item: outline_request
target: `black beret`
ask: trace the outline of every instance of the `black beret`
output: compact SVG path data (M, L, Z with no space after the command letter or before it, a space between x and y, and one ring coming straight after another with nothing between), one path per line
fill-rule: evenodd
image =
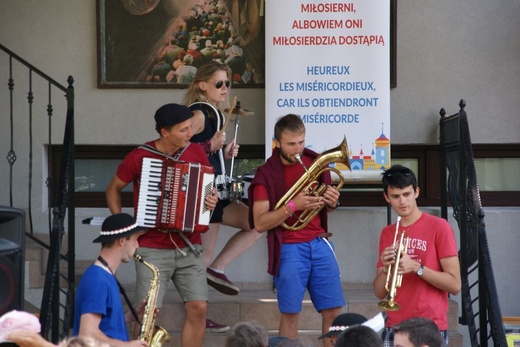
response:
M193 116L193 112L186 106L172 103L161 106L158 110L157 110L154 117L156 122L156 125L161 126L169 126L177 124L185 121L189 119Z

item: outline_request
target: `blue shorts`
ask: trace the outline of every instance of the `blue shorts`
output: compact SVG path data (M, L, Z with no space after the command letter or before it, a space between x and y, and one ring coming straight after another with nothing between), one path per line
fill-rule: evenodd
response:
M281 313L300 313L305 292L308 289L312 303L317 311L344 306L346 303L342 289L339 266L334 251L333 245L326 239L319 237L309 242L282 245L280 265L278 276L274 276L274 282L277 292L278 306Z

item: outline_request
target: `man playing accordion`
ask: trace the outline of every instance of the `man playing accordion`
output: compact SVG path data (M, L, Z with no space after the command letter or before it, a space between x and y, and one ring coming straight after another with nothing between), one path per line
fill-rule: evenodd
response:
M161 230L153 228L139 239L139 253L144 260L158 268L160 273L160 289L157 299L157 308L161 307L168 281L172 280L184 303L186 314L181 336L181 347L202 346L204 337L205 321L207 311L208 289L206 278L206 269L202 259L199 255L202 248L200 232L196 230L189 233L177 232L173 230ZM156 130L161 135L158 139L146 143L146 149L142 146L135 149L128 154L119 166L115 175L106 190L107 205L112 213L120 213L122 209L121 200L121 190L132 182L134 190L134 209L137 210L139 186L141 182L141 173L143 158L151 158L165 160L171 157L181 161L210 166L207 156L201 146L190 142L192 135L192 122L193 112L184 106L176 104L166 104L158 109L155 114ZM140 263L136 263L137 283L136 294L137 298L145 297L150 283L151 275L150 271ZM215 207L218 199L214 187L212 192L206 196L204 202L207 209L212 211Z

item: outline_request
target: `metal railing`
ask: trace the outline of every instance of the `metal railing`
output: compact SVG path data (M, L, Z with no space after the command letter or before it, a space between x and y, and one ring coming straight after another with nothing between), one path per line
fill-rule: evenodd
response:
M462 314L459 318L460 324L468 326L470 340L472 347L488 347L488 342L491 338L495 346L507 346L501 311L494 276L488 244L474 160L467 116L465 109L466 103L462 99L459 104L460 108L459 112L446 118L444 107L440 112L440 142L442 163L441 168L441 213L443 218L447 219L448 195L453 209L453 216L457 221L460 233L460 249L459 254L462 285L461 294Z
M73 78L69 75L67 88L4 46L0 44L0 53L6 53L8 61L6 75L8 75L8 109L10 136L10 146L6 157L9 167L9 206L27 209L29 228L24 234L42 248L48 250L48 260L40 311L40 321L42 328L42 336L55 343L67 336L72 325L75 284L75 246L74 171L74 97ZM33 200L42 196L36 197L33 188L34 136L44 133L45 129L33 129L33 120L40 112L33 111L33 104L36 97L40 100L47 100L46 111L48 119L47 140L43 140L49 148L52 144L52 134L55 104L63 102L62 96L54 97L56 91L65 93L66 105L66 118L64 129L63 145L64 149L59 172L50 172L45 181L49 196L55 191L54 206L42 206L48 209L48 239L39 229L36 233L33 222ZM20 94L26 92L27 100L23 108L27 109L28 127L29 152L26 158L28 171L27 196L23 198L15 195L24 190L16 186L17 174L17 161L22 157L17 155L16 140L27 135L17 132L15 117L21 117L20 112L14 108L24 102L17 99ZM47 167L51 168L52 152L48 150ZM66 233L68 242L63 242ZM18 90L18 83L24 90ZM64 269L60 268L63 261ZM6 121L1 117L0 122ZM16 204L24 206L12 206ZM3 64L0 69L4 69Z

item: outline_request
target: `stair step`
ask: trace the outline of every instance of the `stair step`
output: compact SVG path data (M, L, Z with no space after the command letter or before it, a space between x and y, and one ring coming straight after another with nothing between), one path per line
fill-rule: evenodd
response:
M45 276L47 269L47 264L49 253L47 249L41 246L29 237L26 237L25 244L25 261L28 262L29 288L43 288L45 283ZM87 267L92 264L93 260L75 260L75 280L77 284ZM34 236L44 242L48 242L48 235L38 234ZM60 278L62 288L68 287L66 281L62 278ZM61 262L62 267L66 266L66 262ZM65 234L63 241L65 243L67 240ZM66 273L66 269L62 268L62 271ZM66 251L66 246L62 252L62 253Z
M242 290L238 296L226 296L210 288L208 308L208 318L221 324L232 326L241 321L254 320L264 325L268 329L270 337L278 334L279 313L276 300L276 293L268 289L254 290ZM184 318L184 306L174 288L168 288L156 323L168 331L171 337L171 341L164 344L164 347L180 347L180 334ZM348 304L343 308L343 312L355 312L370 318L378 314L380 310L377 304L379 300L374 295L372 289L364 288L360 289L345 289L344 294ZM306 294L304 300L299 322L299 331L300 339L307 340L316 346L322 346L318 339L321 334L321 316L315 310ZM451 300L449 313L450 331L450 347L462 347L462 336L458 331L457 304ZM205 333L204 347L224 347L226 333ZM135 294L128 287L130 297Z
M225 345L226 333L206 333L203 345L203 347L224 347ZM319 336L321 336L321 331L305 331L299 330L299 339L310 343L314 346L321 346L321 340L318 340ZM171 336L171 341L164 344L163 347L180 347L179 336ZM270 337L273 336L277 336L277 331L268 331Z
M272 289L272 283L234 283L241 288L241 293L236 296L229 296L222 294L210 287L209 293L208 318L218 323L232 326L240 321L255 320L264 325L268 330L270 336L277 336L278 332L279 315L276 298L276 294ZM171 341L164 344L164 347L175 347L180 346L180 334L184 318L184 306L173 284L169 281L161 310L156 323L168 331L171 337ZM377 304L379 300L374 295L371 286L367 284L345 284L344 294L348 304L343 308L343 312L355 312L370 318L378 314L380 310ZM314 309L307 294L302 306L299 324L299 333L300 339L309 341L316 346L322 346L318 338L321 334L321 316ZM47 251L31 242L27 242L26 253L26 259L29 263L29 278L31 287L43 287L46 268ZM459 332L458 317L458 310L456 302L450 301L448 316L449 324L450 347L463 347L462 336ZM205 333L204 347L224 347L226 333ZM81 260L76 262L76 284L86 268L91 264L93 260ZM135 283L123 283L130 298L135 298Z
M203 345L203 347L224 347L225 343L226 333L215 334L217 333L209 334L211 333L206 333ZM303 331L299 330L299 339L312 343L312 346L321 346L321 340L318 340L319 336L321 336L321 332L315 331ZM449 347L464 347L463 343L462 334L456 331L449 331ZM167 347L180 347L179 336L173 335L170 342L167 342L162 346ZM277 331L269 331L269 336L277 336Z
M231 326L240 321L255 320L261 323L269 330L278 330L279 314L277 305L276 294L271 290L252 290L242 291L238 296L228 296L211 289L208 307L208 318L216 322ZM180 331L184 320L184 305L174 290L168 290L158 317L157 323L169 331ZM347 312L356 312L368 317L374 316L380 312L376 299L371 290L361 289L347 289L344 294L349 304L343 310ZM321 330L321 315L314 308L307 294L304 298L300 319L299 328L303 330ZM135 295L129 291L129 295Z

